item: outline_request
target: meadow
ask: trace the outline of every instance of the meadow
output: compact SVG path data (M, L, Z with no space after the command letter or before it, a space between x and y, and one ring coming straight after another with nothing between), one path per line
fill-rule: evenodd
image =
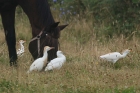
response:
M16 36L17 41L21 39L26 40L25 47L25 51L24 55L18 58L18 66L17 68L9 66L9 60L7 47L3 30L2 23L0 23L0 81L0 93L140 93L140 43L139 38L135 36L135 33L129 35L129 37L124 37L123 35L117 36L114 35L112 38L105 38L103 34L97 36L96 34L99 30L99 32L104 31L104 24L97 24L97 26L93 26L94 22L92 18L82 19L78 19L78 16L69 21L69 26L64 29L61 33L60 42L60 48L66 56L67 60L66 62L60 70L58 70L47 72L34 72L28 75L26 72L29 68L30 64L33 62L32 57L28 50L28 45L31 38L31 27L26 15L23 13L19 15L16 13ZM116 51L120 52L130 47L133 51L129 53L127 57L118 61L114 66L112 63L100 60L99 56L107 53ZM66 24L65 18L61 19L55 15L55 20L61 22L61 24ZM17 49L19 46L17 43ZM128 38L131 37L131 39Z

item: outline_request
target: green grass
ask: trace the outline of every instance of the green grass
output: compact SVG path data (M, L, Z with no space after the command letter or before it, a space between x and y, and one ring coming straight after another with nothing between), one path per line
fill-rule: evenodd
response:
M63 93L102 93L100 92L105 93L136 93L136 92L135 88L131 87L127 88L119 89L118 88L110 89L103 90L99 88L96 88L88 86L79 86L77 90L76 88L75 90L71 88L66 85L59 84L61 85L59 86L58 90L56 89L55 92L58 93L59 88L62 89L63 89ZM0 92L2 93L6 92L7 93L37 93L39 89L41 91L39 92L44 92L46 93L48 89L43 88L35 85L30 86L30 85L25 86L21 85L17 82L7 81L4 79L0 81ZM56 87L52 88L53 89L55 89L55 88Z
M116 88L112 90L110 89L104 91L103 93L136 93L136 92L135 88L131 87L129 88L120 89Z
M2 81L1 79L0 86L0 92L3 93L33 93L34 91L27 86L23 86L21 85L17 82L8 81L4 79Z
M70 25L61 32L61 36L59 40L61 45L61 49L66 56L67 60L61 69L49 72L34 72L28 75L26 72L33 61L31 55L28 50L28 44L31 38L31 30L29 22L26 15L22 14L23 15L16 15L16 40L22 39L26 40L25 47L25 52L23 56L18 58L18 63L19 67L15 68L13 67L9 67L9 61L8 52L3 31L3 29L0 29L0 37L1 35L0 44L1 42L0 49L0 92L3 93L140 93L140 78L139 80L140 72L139 74L140 67L140 54L139 56L140 50L140 45L139 38L134 37L128 41L123 35L119 37L113 36L115 37L106 39L102 35L101 38L96 36L96 28L93 26L91 21L79 20L72 21ZM116 51L120 52L127 48L132 48L132 52L128 54L128 56L120 60L116 63L114 65L109 62L103 61L99 59L100 55ZM97 29L102 31L105 29L102 27ZM63 23L65 20L59 20ZM97 27L101 26L95 23ZM57 17L55 20L58 21ZM18 48L18 43L17 46Z

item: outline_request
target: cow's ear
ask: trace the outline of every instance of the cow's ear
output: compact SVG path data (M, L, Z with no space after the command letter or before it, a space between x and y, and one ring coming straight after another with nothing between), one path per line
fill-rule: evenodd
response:
M59 31L63 30L66 26L68 26L68 24L66 25L61 25L57 27L61 30Z
M55 22L57 23L53 23L51 26L51 28L56 28L60 22Z

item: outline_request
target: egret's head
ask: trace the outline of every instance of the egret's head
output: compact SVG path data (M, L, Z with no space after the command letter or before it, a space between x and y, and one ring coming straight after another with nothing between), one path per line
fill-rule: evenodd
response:
M52 50L50 49L54 49L54 47L45 46L44 48L44 52L47 51Z
M64 53L61 51L57 51L57 55L62 54Z
M26 41L23 40L19 40L19 43L22 44L26 42Z
M133 50L131 49L127 49L122 52L124 53L128 53Z
M132 51L131 47L130 49L127 50Z

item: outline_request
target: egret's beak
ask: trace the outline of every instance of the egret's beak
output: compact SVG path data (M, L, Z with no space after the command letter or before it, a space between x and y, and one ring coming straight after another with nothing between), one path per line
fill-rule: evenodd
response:
M50 49L55 49L55 47L50 47Z

